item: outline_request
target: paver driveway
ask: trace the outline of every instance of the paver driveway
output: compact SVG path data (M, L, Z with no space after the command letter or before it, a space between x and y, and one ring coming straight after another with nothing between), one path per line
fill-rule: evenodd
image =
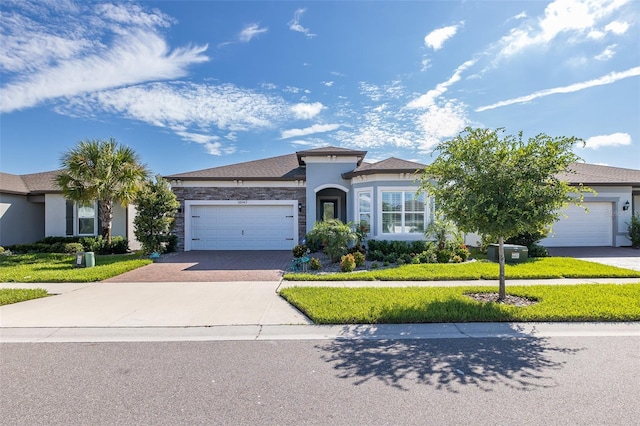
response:
M292 257L291 251L193 251L176 253L164 256L157 262L106 280L105 282L218 282L241 281L279 281L284 271L289 268Z

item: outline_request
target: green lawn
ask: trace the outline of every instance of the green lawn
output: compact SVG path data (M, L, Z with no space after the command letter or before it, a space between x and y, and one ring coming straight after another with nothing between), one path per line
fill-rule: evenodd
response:
M477 261L454 264L417 264L405 265L393 268L349 273L322 274L300 273L291 273L285 274L284 279L294 281L415 281L499 279L499 264L484 260ZM505 272L507 279L540 279L563 278L633 278L640 277L640 271L629 270L601 264L563 257L548 257L544 258L536 258L520 264L506 265Z
M60 254L26 254L24 255L0 256L0 282L21 282L26 283L49 282L91 282L100 281L123 273L151 263L151 260L134 255L115 255L95 256L96 266L89 268L73 268L75 256Z
M360 287L356 288L316 287L297 287L285 288L280 291L281 296L308 316L316 324L410 323L453 322L471 322L592 321L640 321L640 283L621 285L610 284L507 286L507 294L535 299L538 303L523 308L495 303L479 303L464 294L471 293L495 292L497 288L477 287L416 287L392 288Z
M45 297L48 295L47 291L43 289L15 289L10 288L6 289L0 289L0 306L5 305L16 303L28 300L40 298Z

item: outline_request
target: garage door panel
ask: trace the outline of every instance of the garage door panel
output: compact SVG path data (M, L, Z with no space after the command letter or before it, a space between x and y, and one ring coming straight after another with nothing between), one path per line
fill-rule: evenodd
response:
M192 206L191 213L191 228L192 250L278 250L291 249L295 244L295 233L293 209L294 205L202 205Z
M583 204L588 211L574 205L569 206L563 210L563 215L553 226L552 231L547 238L541 240L540 244L547 247L567 247L590 246L611 246L613 238L613 230L612 203L606 202L590 202Z

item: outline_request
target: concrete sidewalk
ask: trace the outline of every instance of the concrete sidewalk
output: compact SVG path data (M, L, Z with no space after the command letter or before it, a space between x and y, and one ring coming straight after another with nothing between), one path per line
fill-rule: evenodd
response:
M425 286L493 286L497 288L497 280L476 281L362 282L255 282L91 283L40 283L36 284L2 283L0 288L44 288L55 296L0 307L0 342L119 341L301 339L368 338L375 339L398 338L441 338L474 337L480 330L488 336L517 336L525 330L531 334L530 324L440 324L357 326L316 326L305 316L282 299L277 292L279 288L294 286L333 286L344 287L367 286L390 287ZM640 323L618 324L559 324L544 325L545 333L572 333L592 335L640 335ZM640 283L640 279L564 279L560 280L508 280L508 286L549 284L566 285L589 283Z

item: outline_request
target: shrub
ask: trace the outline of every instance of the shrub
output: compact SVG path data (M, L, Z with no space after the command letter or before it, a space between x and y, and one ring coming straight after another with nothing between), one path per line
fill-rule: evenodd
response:
M341 257L341 268L342 272L352 272L355 268L356 265L354 257L352 254L347 254Z
M440 263L449 263L450 260L453 254L450 250L446 249L436 250L436 254L437 262Z
M455 256L456 256L460 258L460 262L462 262L467 261L470 256L470 252L465 244L461 244L453 248L454 257Z
M364 265L365 260L365 256L362 252L358 251L355 251L352 255L354 259L356 267L360 267Z
M309 264L310 269L315 271L320 270L322 266L320 261L319 259L314 257L310 259Z
M295 258L300 258L305 256L307 252L307 246L303 244L298 244L300 245L296 245L292 250L292 253Z
M379 250L369 250L367 253L367 258L372 261L382 261L384 257L383 251Z
M377 262L373 262L371 265L372 270L373 269L377 269L379 268L379 264Z
M65 245L64 243L63 253L72 254L83 251L83 247L82 244L78 243L66 243Z
M631 220L628 224L629 237L631 241L631 245L634 247L640 247L640 213L635 213L637 214L632 215Z
M163 238L164 249L165 253L171 253L176 251L177 249L178 239L177 235L173 234L168 234L170 235L165 235Z
M386 263L394 263L398 258L398 257L397 253L393 252L394 253L391 253L384 255L383 260Z
M534 244L533 246L528 249L528 257L547 257L550 255L549 254L548 250L544 247L540 245Z
M307 235L307 241L309 238L322 242L326 254L331 258L332 262L336 262L340 260L342 256L346 254L350 243L355 241L356 237L355 233L350 223L344 225L339 219L334 219L326 221L316 222L312 230Z

